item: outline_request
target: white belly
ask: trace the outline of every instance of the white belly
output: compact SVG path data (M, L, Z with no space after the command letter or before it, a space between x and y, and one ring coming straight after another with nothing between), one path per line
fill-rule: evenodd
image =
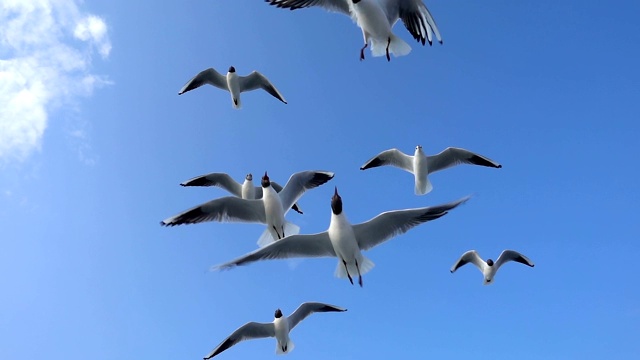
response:
M383 10L381 9L376 0L362 0L357 4L355 5L357 21L357 24L371 37L385 42L389 37L391 33L391 27Z

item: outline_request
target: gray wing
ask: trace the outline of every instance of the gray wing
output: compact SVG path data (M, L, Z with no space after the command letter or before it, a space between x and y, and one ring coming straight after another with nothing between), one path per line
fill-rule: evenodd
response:
M348 1L353 1L351 0L265 0L271 5L273 5L279 8L287 8L291 10L315 6L321 7L327 10L342 13L346 15L350 15L350 9Z
M328 304L316 302L305 302L298 307L288 318L289 328L291 330L300 322L308 316L316 312L342 312L347 311L347 309Z
M402 19L407 30L409 31L416 41L421 42L424 46L427 40L431 46L433 42L433 34L442 45L442 39L439 31L434 19L422 0L379 0L386 14L390 25L393 26L398 19Z
M186 224L191 224L209 221L226 222L239 222L266 223L266 217L264 207L262 200L248 200L235 197L225 197L213 200L184 211L174 216L161 221L161 225L166 226L172 226Z
M252 73L247 76L239 76L240 92L251 91L256 89L261 88L266 91L270 94L284 103L287 104L286 100L285 100L281 94L271 83L266 77L257 71L253 71Z
M261 260L281 259L307 257L335 257L336 255L327 232L308 235L294 235L286 237L271 244L229 262L214 267L211 269L220 270L225 270L238 266Z
M471 250L464 253L455 263L450 270L451 273L453 273L459 268L469 263L473 264L482 272L486 264L484 261L475 250Z
M367 250L376 246L396 236L404 233L418 225L438 218L447 214L448 211L467 201L471 197L466 197L456 201L436 206L412 209L389 211L381 214L366 222L354 225L353 228L360 250Z
M283 208L286 211L293 206L306 190L312 189L324 184L334 177L334 173L325 171L304 171L293 174L290 178L281 192L279 193Z
M495 266L498 268L507 262L512 261L521 263L530 267L534 267L534 263L530 259L518 252L513 250L504 250L500 255L496 261Z
M385 150L374 157L361 166L359 170L365 170L376 167L389 165L400 168L413 174L413 156L405 154L398 150L399 149L393 149Z
M198 176L188 180L179 185L186 186L216 186L226 190L234 195L238 197L242 197L242 185L236 181L231 178L228 174L224 173L209 173L209 174Z
M429 173L431 173L451 167L461 164L470 164L497 168L501 168L503 166L488 158L461 148L449 147L436 155L427 156L427 166Z
M271 185L277 193L280 193L282 191L283 187L279 184L275 182L273 182L272 180ZM291 208L292 209L300 214L303 214L302 210L300 210L299 205L296 203L294 203ZM260 197L262 197L262 189L260 186ZM256 197L258 193L258 191L257 190L256 193Z
M228 87L226 77L222 75L212 68L204 70L199 73L185 84L179 92L178 94L180 95L184 93L197 88L203 85L208 84L212 85L221 89L228 91Z
M236 330L228 337L224 340L212 351L208 355L204 357L205 360L213 357L219 354L238 343L245 340L261 338L274 337L275 335L275 328L273 323L267 323L249 322Z

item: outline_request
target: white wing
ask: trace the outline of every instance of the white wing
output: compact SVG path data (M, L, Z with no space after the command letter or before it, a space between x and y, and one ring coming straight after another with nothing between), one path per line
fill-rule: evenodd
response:
M413 156L405 154L398 150L394 148L394 149L385 150L368 161L360 167L360 170L365 170L370 168L389 165L400 168L413 174Z
M212 351L208 355L204 357L205 360L213 357L221 353L227 349L242 341L252 339L271 337L275 337L275 328L273 323L267 323L249 322L239 328L223 341Z
M294 235L286 237L273 243L234 260L211 268L217 270L223 270L261 260L279 259L309 257L335 257L336 255L327 232L326 231L321 233L309 235Z
M383 242L403 233L418 225L428 221L434 220L446 214L450 210L467 201L471 197L466 197L456 201L436 206L413 209L390 211L381 214L366 222L352 226L360 249L367 250L376 246Z
M323 303L315 302L305 302L298 307L288 318L289 328L291 330L301 321L313 313L318 312L342 312L346 311L346 309L332 305Z
M279 194L285 212L295 204L305 191L322 185L330 180L334 177L334 173L325 171L304 171L293 174Z
M283 187L279 184L273 181L271 181L271 185L278 194L282 191ZM298 204L294 203L291 208L292 209L300 214L304 214L303 213ZM256 189L256 194L257 198L259 193L259 198L263 197L262 196L262 189L263 188L259 187L257 188Z
M209 84L224 90L228 91L228 87L226 77L222 75L212 68L204 70L199 73L185 84L178 94L180 95L184 93L197 88L205 84Z
M496 267L496 272L500 267L507 262L512 261L518 262L531 267L534 267L534 263L530 259L518 252L513 250L504 250L500 255L496 261L495 265Z
M276 6L280 8L286 8L292 10L309 7L316 6L324 8L327 10L342 13L346 15L350 15L350 9L349 2L353 0L265 0L271 5Z
M452 147L448 147L437 155L427 156L427 166L429 173L431 173L451 167L461 164L470 164L498 168L502 168L502 166L491 159L464 149Z
M160 225L171 226L186 224L191 224L209 221L226 222L239 222L266 223L266 217L264 207L262 200L247 200L236 197L225 197L213 200L197 206L162 221Z
M228 174L224 173L209 173L209 174L198 176L188 180L179 185L186 186L216 186L221 188L229 192L238 197L242 197L242 184L239 183L231 178Z
M252 73L247 76L239 76L240 92L251 91L256 89L261 88L284 103L287 103L281 94L271 83L266 77L257 71L253 71Z
M424 45L428 41L430 45L433 43L433 33L441 44L442 39L434 19L430 12L421 0L380 0L381 5L385 12L390 25L393 26L400 17L406 28L416 40Z
M464 253L455 263L450 270L451 273L455 272L459 268L463 266L468 263L472 263L483 273L486 264L482 258L478 254L475 250L471 250Z

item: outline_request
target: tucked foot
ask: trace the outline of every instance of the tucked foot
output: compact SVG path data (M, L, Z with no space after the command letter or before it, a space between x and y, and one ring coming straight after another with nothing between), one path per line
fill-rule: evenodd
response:
M388 43L386 49L386 57L389 63L390 61L390 57L389 50L391 38L389 37L388 39Z
M364 50L367 48L368 44L368 43L364 43L366 44L361 48L360 55L360 61L361 61L365 59Z

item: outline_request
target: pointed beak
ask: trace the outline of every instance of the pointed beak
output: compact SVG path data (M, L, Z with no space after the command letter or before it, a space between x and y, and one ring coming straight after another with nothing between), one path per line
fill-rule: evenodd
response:
M334 196L339 196L337 188L337 185L335 188Z

